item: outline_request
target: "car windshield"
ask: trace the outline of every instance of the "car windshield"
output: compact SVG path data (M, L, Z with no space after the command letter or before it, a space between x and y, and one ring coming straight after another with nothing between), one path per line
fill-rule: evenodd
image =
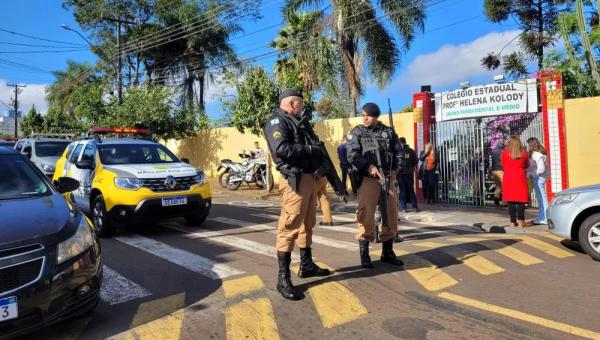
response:
M51 142L36 142L35 146L35 150L36 156L41 157L56 157L61 156L67 145L71 142L67 141L53 141Z
M138 164L161 163L170 163L179 162L179 160L165 147L159 144L111 144L107 145L100 145L99 150L100 158L103 164L109 165L124 164Z
M52 193L49 187L41 177L25 160L20 157L14 156L0 156L0 200L7 199L31 197L44 196L51 195Z

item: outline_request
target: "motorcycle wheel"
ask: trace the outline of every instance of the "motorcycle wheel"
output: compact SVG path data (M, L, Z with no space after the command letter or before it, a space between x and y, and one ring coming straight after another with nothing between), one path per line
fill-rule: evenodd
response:
M230 173L229 175L229 169L227 169L219 175L218 180L220 185L224 188L228 188L229 182Z
M229 182L227 185L227 189L234 191L238 189L241 185L242 181L238 181L233 183ZM228 178L229 180L229 177Z

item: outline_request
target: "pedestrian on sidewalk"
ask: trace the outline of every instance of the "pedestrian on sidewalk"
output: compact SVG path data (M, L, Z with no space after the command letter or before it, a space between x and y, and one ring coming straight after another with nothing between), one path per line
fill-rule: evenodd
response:
M333 226L332 216L330 203L327 196L327 186L328 182L327 177L320 177L316 182L316 187L317 197L321 209L323 214L323 220L318 224L322 225Z
M507 148L502 152L501 159L501 163L504 171L502 192L503 190L503 201L507 203L511 224L511 226L528 227L529 225L525 220L525 205L529 200L529 192L526 172L529 166L529 158L528 153L517 136L511 136L509 140Z
M549 173L547 163L547 151L537 138L533 137L527 140L530 157L529 163L530 163L527 173L529 178L533 184L534 190L539 207L538 208L539 214L532 222L532 224L547 224L546 213L546 209L548 208L548 204L546 192L546 183Z
M345 188L347 188L347 183L348 173L350 166L347 156L347 135L345 135L341 144L338 146L337 151L340 166L342 174L342 182ZM356 189L351 178L350 182L353 194L356 195Z
M400 207L404 212L408 212L407 205L407 201L411 203L413 209L419 213L419 209L414 188L414 183L415 169L417 165L417 157L415 152L409 145L404 137L399 137L399 143L400 153L403 164L400 168L398 176L398 184L400 193L399 195Z
M379 121L380 109L375 103L368 103L363 106L361 115L363 123L352 129L348 138L348 160L359 177L357 217L358 228L356 237L359 244L361 266L365 268L373 268L369 253L369 242L374 242L375 215L383 187L379 181L382 175L388 177L390 182L387 198L387 209L389 224L389 228L382 228L380 239L383 245L380 261L402 266L403 262L397 258L393 250L393 243L397 233L398 215L398 196L394 182L398 168L398 139L394 131ZM378 164L378 154L382 164Z
M491 152L491 175L495 185L493 200L496 207L500 207L500 203L502 199L502 189L503 177L504 173L501 162L501 157L505 144L504 139L497 144L497 145Z
M432 204L435 202L436 180L436 176L437 158L432 144L429 143L425 145L424 149L421 153L419 158L421 165L419 172L423 187L422 192L427 204Z
M311 249L313 229L316 223L316 187L313 173L318 169L324 156L319 148L312 147L310 136L305 131L310 129L303 124L311 124L306 119L302 119L301 115L304 110L304 102L302 94L296 90L287 89L279 95L280 106L266 122L264 129L264 133L276 167L281 173L279 185L282 201L282 207L278 225L276 243L278 263L279 267L277 289L284 298L292 300L299 300L302 296L291 283L290 273L291 253L296 242L300 248L300 254L301 262L298 274L301 278L316 276L325 276L330 274L329 270L320 268L313 262Z

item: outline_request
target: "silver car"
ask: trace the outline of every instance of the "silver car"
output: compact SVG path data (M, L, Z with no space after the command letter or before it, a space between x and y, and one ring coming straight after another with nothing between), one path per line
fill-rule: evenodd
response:
M55 165L69 143L70 145L70 140L55 138L26 138L18 141L14 148L30 159L44 174L50 178L53 176L55 169Z
M594 259L600 262L600 184L574 188L562 191L555 196L552 201L547 210L548 226L551 233L579 242L584 251Z

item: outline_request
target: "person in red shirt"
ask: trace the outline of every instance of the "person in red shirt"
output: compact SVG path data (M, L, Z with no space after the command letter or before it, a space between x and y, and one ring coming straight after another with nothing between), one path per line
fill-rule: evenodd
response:
M529 191L526 171L529 166L529 157L527 152L520 140L517 136L511 136L506 149L501 153L501 162L504 173L502 189L503 195L503 201L507 203L511 222L511 226L527 227L530 225L525 222L525 205L529 200Z

